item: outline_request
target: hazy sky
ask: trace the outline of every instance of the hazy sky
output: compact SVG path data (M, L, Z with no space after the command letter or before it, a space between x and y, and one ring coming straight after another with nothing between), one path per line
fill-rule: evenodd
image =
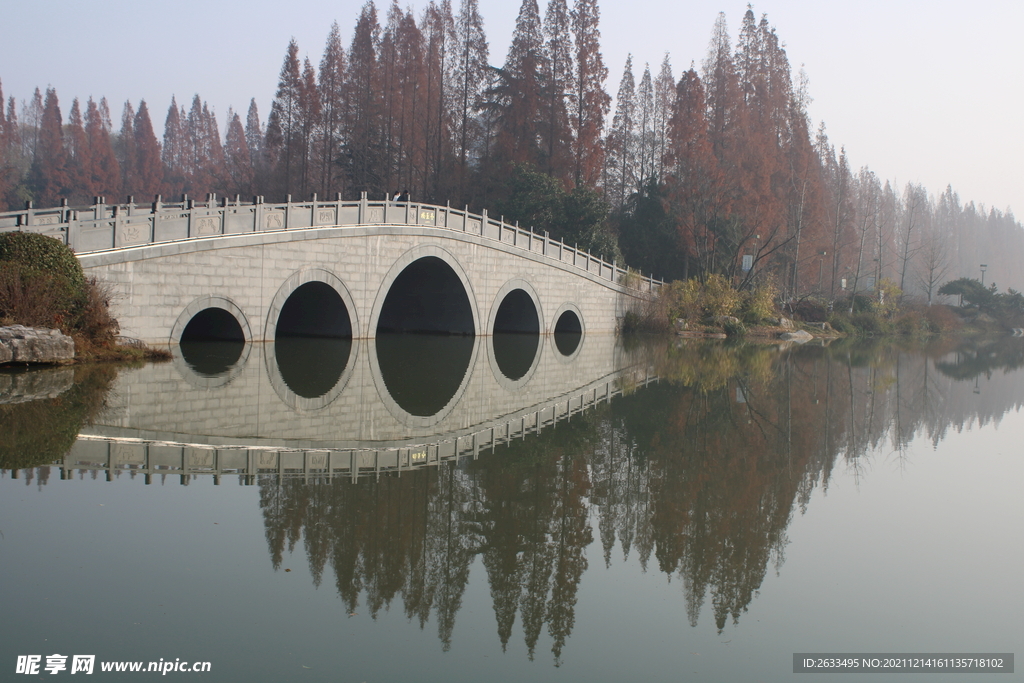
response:
M1024 22L1024 3L1019 0L935 1L875 0L841 3L800 0L766 0L753 5L758 16L765 12L787 49L795 73L803 64L809 77L814 124L824 120L832 144L845 146L854 170L865 164L886 180L921 182L934 194L951 184L962 198L1024 215L1024 76L1024 42L1018 33ZM265 121L289 38L296 37L302 54L318 65L331 23L337 19L347 49L362 0L304 0L292 3L226 0L128 1L36 0L32 3L11 1L0 11L5 28L0 47L0 77L5 95L28 100L35 87L55 86L65 118L73 98L108 97L117 127L124 100L147 99L159 136L172 94L186 106L196 92L217 111L222 133L229 106L244 112L253 96ZM606 87L614 97L627 54L632 52L638 81L646 61L656 75L665 51L669 52L675 76L704 57L715 17L724 10L734 39L747 3L735 0L604 0L601 4L602 47L609 74ZM515 0L479 0L494 65L503 64L519 4ZM400 4L421 14L426 1ZM379 18L384 22L388 5L378 1ZM547 1L539 0L542 16Z

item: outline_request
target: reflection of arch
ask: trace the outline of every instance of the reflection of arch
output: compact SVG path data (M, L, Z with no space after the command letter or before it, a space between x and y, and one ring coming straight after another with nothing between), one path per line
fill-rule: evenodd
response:
M426 429L438 424L448 416L464 395L469 385L475 369L481 343L479 336L474 336L473 345L468 365L461 383L452 397L444 407L432 416L419 416L411 414L400 406L392 397L387 388L382 374L375 342L368 344L370 372L376 390L381 402L398 422L410 428L417 429Z
M298 395L287 385L278 365L276 353L276 344L272 342L265 343L263 347L265 356L264 360L269 380L277 395L284 403L297 412L301 413L314 412L324 408L330 404L340 395L347 385L354 371L359 355L359 350L363 343L353 340L345 368L331 390L319 397L309 398Z
M487 326L482 334L493 334L498 310L508 294L517 289L524 291L532 301L536 310L538 321L540 327L539 334L543 335L548 333L548 330L554 328L546 328L540 298L532 284L523 279L516 278L508 281L500 288L490 307Z
M555 358L562 362L568 362L578 356L586 338L586 326L580 309L573 303L569 302L565 302L556 310L552 318L550 328L552 332L549 338ZM575 315L579 325L579 341L574 350L568 355L563 354L556 344L556 330L559 328L558 323L564 313L571 313Z
M539 337L537 347L532 364L523 376L516 380L512 380L505 376L501 370L497 362L493 341L495 337L491 336L486 345L488 361L493 376L498 384L507 391L512 392L519 391L528 384L540 364L544 351L544 337Z
M264 329L264 340L273 341L276 337L276 329L281 312L292 293L303 285L312 282L321 282L329 286L338 294L347 310L353 338L359 335L358 316L353 297L340 278L329 271L319 268L301 269L289 276L279 288L268 309Z
M226 386L244 370L253 346L253 343L245 342L240 359L225 373L215 377L205 376L195 371L186 361L179 345L172 346L170 350L172 354L172 364L184 380L196 388L207 389Z
M180 342L182 332L195 315L209 308L217 308L225 310L234 317L242 331L245 341L250 343L253 339L253 335L245 313L234 302L227 298L215 295L207 295L193 300L179 315L172 327L169 339L169 343L173 345Z
M409 249L396 260L383 279L374 301L366 330L366 336L371 337L375 336L385 302L394 282L410 264L426 257L436 257L450 267L461 283L469 303L473 326L476 335L485 334L481 329L477 299L471 283L465 271L454 255L442 248L434 245L421 245Z

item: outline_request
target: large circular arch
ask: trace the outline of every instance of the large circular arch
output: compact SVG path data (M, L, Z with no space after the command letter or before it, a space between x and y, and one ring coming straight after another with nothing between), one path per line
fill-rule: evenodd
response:
M207 295L194 300L180 313L172 327L169 338L170 345L179 344L183 332L193 318L200 313L208 309L215 308L222 309L231 315L237 322L242 332L244 340L247 344L253 340L253 334L246 315L238 305L228 298L215 295Z
M584 318L578 306L571 302L564 302L555 312L551 320L550 327L551 333L549 337L554 357L562 362L569 362L579 355L586 338L586 327ZM578 342L572 352L567 354L560 349L556 337L559 333L559 322L564 314L573 314L578 322L580 336Z
M277 291L268 309L264 327L264 340L273 341L276 337L278 322L282 311L290 296L303 285L313 282L323 283L332 288L338 295L347 310L353 338L357 337L359 328L358 314L353 297L341 279L328 270L320 268L310 268L297 271L287 278Z
M461 283L468 301L475 335L483 335L476 293L465 270L454 255L442 248L434 245L420 245L410 249L398 257L383 279L376 295L366 329L368 336L376 336L377 329L384 306L392 286L405 269L414 262L427 257L434 257L442 261L451 268Z

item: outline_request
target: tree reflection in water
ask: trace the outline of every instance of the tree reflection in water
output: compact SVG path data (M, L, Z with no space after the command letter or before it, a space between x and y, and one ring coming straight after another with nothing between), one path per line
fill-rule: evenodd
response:
M260 476L260 496L267 542L274 567L302 543L315 582L333 581L346 611L367 610L374 617L398 604L423 627L433 618L444 649L448 649L474 561L479 557L487 575L499 639L504 648L511 640L518 620L531 659L545 631L557 664L575 626L575 606L595 537L605 564L634 556L645 571L652 567L681 583L691 626L698 626L706 605L719 631L746 612L769 568L782 569L792 514L805 512L815 489L828 486L836 466L857 469L876 451L900 456L914 437L938 442L950 431L988 423L1024 405L1024 385L1012 371L1024 365L1024 340L941 340L908 349L888 343L837 343L827 347L788 348L700 343L624 350L656 368L660 382L645 389L623 385L623 396L474 460L351 480ZM104 369L75 369L77 383L57 398L0 404L0 467L25 469L25 481L45 484L51 462L58 461L80 429L102 406L114 372ZM43 442L29 425L52 425Z
M352 481L260 480L267 535L274 566L302 540L317 584L329 563L346 610L355 611L362 598L373 617L400 597L406 614L425 626L433 613L444 649L448 649L472 562L478 554L487 573L500 642L507 647L518 618L531 659L546 627L556 664L575 624L574 609L596 523L606 565L635 553L645 571L654 559L659 571L682 581L690 624L697 627L704 604L709 604L717 630L741 619L771 566L778 572L785 559L786 530L794 511L805 511L814 488L827 485L837 462L855 467L870 450L889 443L897 454L916 435L941 439L948 427L987 421L1022 403L1022 392L1014 382L989 385L990 406L979 406L969 381L949 369L981 356L1009 368L1020 365L1021 342L1004 342L997 353L973 351L961 342L941 341L912 352L890 345L853 343L783 350L772 347L691 343L640 352L653 354L661 381L640 392L626 386L623 397L478 460Z

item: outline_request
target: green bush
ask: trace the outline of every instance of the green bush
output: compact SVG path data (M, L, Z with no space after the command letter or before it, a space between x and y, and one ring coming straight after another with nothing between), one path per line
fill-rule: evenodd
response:
M736 311L740 303L740 293L731 286L726 278L717 274L710 274L705 282L701 302L704 314L709 317L730 316Z
M723 327L725 334L729 337L744 337L747 333L747 328L742 322L729 320L724 323Z
M740 310L740 316L745 323L756 325L764 322L775 314L774 302L777 295L777 290L773 284L769 283L756 287L744 295Z
M863 312L861 313L855 313L850 320L860 334L875 336L881 336L892 334L893 328L891 323L876 313L870 312Z
M833 314L828 319L828 321L835 330L845 335L855 335L859 333L858 329L847 315L839 314Z
M85 277L80 264L72 251L60 241L41 234L21 232L0 233L0 262L19 263L42 272L47 273L60 280L64 280L73 290L80 291L84 289Z

